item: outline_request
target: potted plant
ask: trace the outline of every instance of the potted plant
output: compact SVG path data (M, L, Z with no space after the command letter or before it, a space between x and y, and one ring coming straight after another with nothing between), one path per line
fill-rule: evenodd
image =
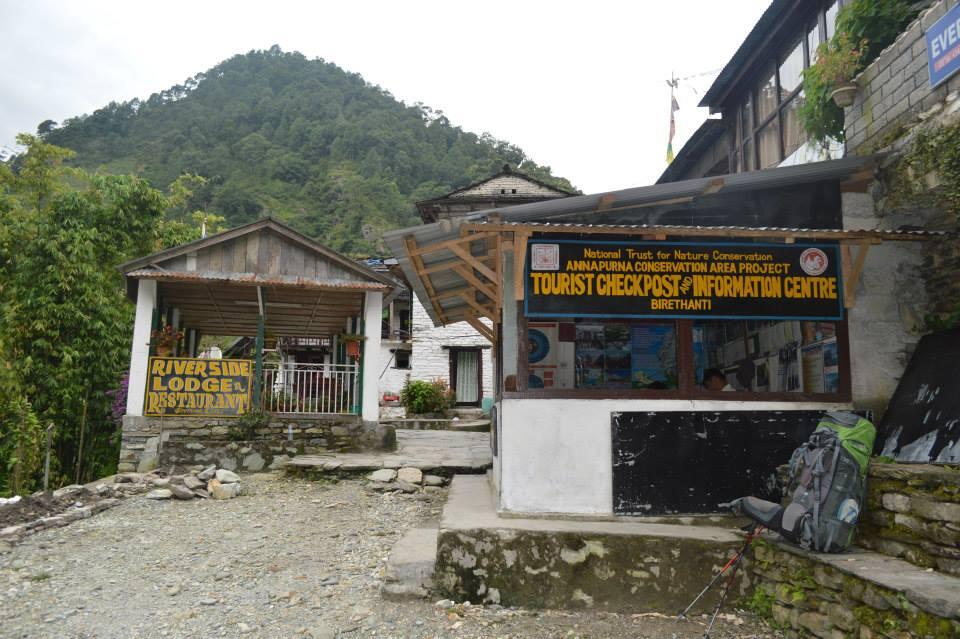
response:
M183 338L184 334L169 324L160 329L152 331L151 336L156 355L159 357L168 357L172 352L174 345Z
M361 355L360 345L365 340L365 336L357 334L344 333L339 335L341 340L345 346L347 355L354 359L359 359Z
M821 79L831 90L830 97L839 107L844 108L852 105L859 88L853 79L862 67L862 61L868 45L866 38L854 43L847 32L839 32L834 39L821 45L818 50L818 57L815 65Z

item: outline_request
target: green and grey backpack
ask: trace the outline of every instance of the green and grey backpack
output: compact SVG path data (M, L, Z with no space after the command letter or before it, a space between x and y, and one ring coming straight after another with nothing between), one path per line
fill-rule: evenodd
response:
M822 552L842 552L850 546L855 527L863 507L866 483L866 472L876 433L874 424L858 415L847 412L832 412L824 415L810 439L794 451L789 464L788 503L786 507L752 497L740 498L731 504L735 511L781 533L785 538L806 548Z

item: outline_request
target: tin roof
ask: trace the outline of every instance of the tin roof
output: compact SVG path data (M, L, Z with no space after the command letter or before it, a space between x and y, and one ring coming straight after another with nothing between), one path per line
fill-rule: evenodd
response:
M386 244L396 257L409 283L436 325L465 320L476 306L470 302L487 302L483 296L468 300L460 292L477 288L463 276L463 256L468 249L475 259L482 258L493 234L482 231L510 230L525 226L532 231L582 233L677 235L708 237L805 237L841 240L918 240L937 234L923 231L852 231L835 228L752 226L737 226L658 224L650 221L668 216L651 216L650 211L699 205L709 213L712 203L720 201L728 210L755 192L770 192L797 187L804 191L812 189L815 184L830 184L838 201L841 184L864 183L872 178L877 156L852 156L838 160L654 185L474 212L459 220L450 220L388 232L384 237ZM478 240L467 244L455 242L466 232L477 232ZM456 250L444 248L425 253L421 247L455 245ZM695 209L686 217L696 220L702 209ZM789 198L798 191L794 188L783 196ZM702 215L705 221L717 216Z
M255 286L300 288L368 291L385 290L390 288L386 283L354 280L326 279L321 280L289 275L268 275L252 273L228 273L220 271L173 271L155 268L145 268L127 272L127 277L138 279L150 279L162 281L205 282Z

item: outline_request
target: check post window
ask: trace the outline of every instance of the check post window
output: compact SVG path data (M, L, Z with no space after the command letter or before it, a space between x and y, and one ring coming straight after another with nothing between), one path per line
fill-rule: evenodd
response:
M675 321L627 321L583 319L571 319L553 322L528 321L529 358L528 363L528 388L579 389L676 389L678 385L676 331Z
M637 242L543 237L531 239L525 284L524 306L530 351L528 388L689 390L692 398L716 390L763 393L837 394L840 387L838 333L844 315L837 245L706 242Z
M733 391L767 393L839 393L840 372L836 322L786 320L776 321L716 320L712 321L694 321L693 326L693 366L697 383L701 389L712 391Z

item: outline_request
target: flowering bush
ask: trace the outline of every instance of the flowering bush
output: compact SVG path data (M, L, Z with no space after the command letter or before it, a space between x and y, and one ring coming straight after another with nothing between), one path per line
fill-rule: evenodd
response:
M121 377L117 388L106 392L107 397L111 400L111 421L118 426L122 426L122 418L125 414L128 393L129 377L128 371Z
M171 346L173 345L184 337L184 333L176 329L170 325L166 325L161 329L152 331L151 336L154 344L158 346Z

